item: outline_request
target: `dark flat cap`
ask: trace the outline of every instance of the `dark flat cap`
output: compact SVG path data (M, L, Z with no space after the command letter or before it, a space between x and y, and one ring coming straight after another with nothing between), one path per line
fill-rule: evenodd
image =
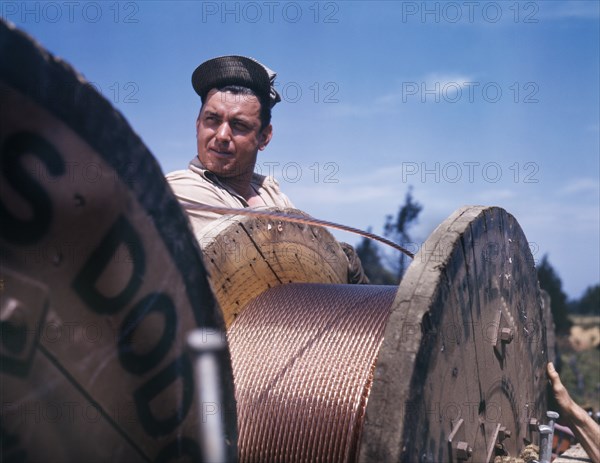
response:
M200 96L203 102L210 89L219 88L229 85L237 85L246 87L251 89L259 96L270 102L271 107L279 101L280 97L273 87L276 74L258 62L250 58L241 56L224 56L211 59L199 65L192 74L192 84L194 89Z

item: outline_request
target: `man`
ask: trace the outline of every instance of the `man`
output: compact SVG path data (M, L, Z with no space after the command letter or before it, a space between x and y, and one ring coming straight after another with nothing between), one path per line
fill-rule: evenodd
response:
M195 208L199 204L233 208L256 207L262 206L288 208L294 207L290 200L281 191L275 179L254 173L258 152L266 148L272 137L271 110L281 99L274 87L275 73L255 60L240 56L225 56L208 60L197 67L192 76L192 86L201 99L202 104L196 123L197 155L186 170L172 172L165 177L189 216L196 238L203 237L206 229L220 214ZM349 283L368 283L360 262L351 245L340 243L349 261Z
M276 74L250 58L238 56L226 56L205 61L192 74L193 89L201 96L202 105L196 122L197 156L191 162L187 170L172 172L166 178L178 198L189 205L200 204L234 208L265 206L290 208L294 205L280 190L275 179L254 173L258 151L264 150L272 138L271 110L276 103L280 101L280 97L273 87ZM217 213L189 208L187 210L196 236L202 236L204 227L221 216Z

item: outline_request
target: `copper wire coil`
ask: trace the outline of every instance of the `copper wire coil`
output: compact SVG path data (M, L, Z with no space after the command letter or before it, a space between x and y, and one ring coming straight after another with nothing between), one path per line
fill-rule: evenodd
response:
M228 335L231 352L237 403L239 435L238 446L240 462L351 462L357 459L361 431L375 363L389 312L396 293L397 287L308 284L289 284L272 288L250 302L231 326Z

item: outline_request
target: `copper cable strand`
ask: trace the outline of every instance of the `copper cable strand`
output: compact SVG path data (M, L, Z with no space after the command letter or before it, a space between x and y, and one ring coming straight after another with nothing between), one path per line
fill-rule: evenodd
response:
M202 210L227 215L244 215L254 217L264 217L276 219L289 222L328 227L356 234L375 241L378 241L395 249L403 253L412 259L415 255L400 245L392 241L375 234L352 227L311 217L307 217L299 215L280 212L268 211L263 211L247 208L230 208L193 203L185 200L179 199L180 203L187 208L197 210Z
M237 404L240 421L239 449L241 462L355 462L358 456L359 441L375 364L395 291L394 287L371 286L367 288L342 285L289 284L275 287L253 300L233 323L228 333L235 379Z

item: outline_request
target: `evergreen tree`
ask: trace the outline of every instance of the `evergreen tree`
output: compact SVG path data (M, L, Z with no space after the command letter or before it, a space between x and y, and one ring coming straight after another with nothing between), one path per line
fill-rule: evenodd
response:
M550 263L546 253L542 258L540 263L537 268L537 272L539 283L541 288L547 291L551 299L550 303L557 334L568 334L572 324L568 317L567 297L562 288L562 283L558 275Z
M573 305L576 312L587 315L593 315L600 316L600 284L596 284L596 285L588 287L583 295L579 300L575 301Z
M384 235L393 241L408 248L411 241L411 237L408 230L417 222L418 216L424 207L414 200L412 192L413 188L410 185L406 194L404 204L401 206L395 219L391 215L387 215L384 227ZM399 258L396 266L397 278L399 282L408 266L407 260L407 256L402 253Z
M379 250L375 242L367 238L363 238L359 244L354 248L361 261L364 271L369 278L371 284L390 285L396 285L398 283L393 274L382 264Z

